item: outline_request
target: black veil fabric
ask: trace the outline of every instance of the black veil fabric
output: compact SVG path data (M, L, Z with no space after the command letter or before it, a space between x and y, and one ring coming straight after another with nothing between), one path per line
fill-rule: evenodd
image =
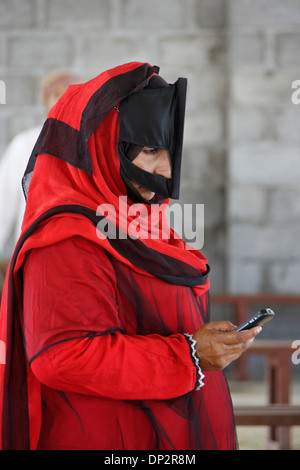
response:
M172 85L165 86L161 88L147 88L139 91L129 96L120 103L119 118L120 127L119 132L118 152L123 170L128 179L134 181L145 188L167 198L179 199L184 120L187 80L181 77ZM158 148L167 150L170 156L172 173L172 178L166 178L160 175L150 174L133 164L123 151L123 142L134 144L138 146L146 146L152 148Z

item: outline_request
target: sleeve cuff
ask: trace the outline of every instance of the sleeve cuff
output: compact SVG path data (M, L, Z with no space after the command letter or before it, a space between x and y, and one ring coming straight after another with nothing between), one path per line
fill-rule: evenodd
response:
M195 390L200 390L201 387L205 385L203 381L205 377L199 365L199 360L196 354L196 341L191 334L185 333L184 334L184 335L190 347L191 356L194 364L196 368L197 378L196 383Z

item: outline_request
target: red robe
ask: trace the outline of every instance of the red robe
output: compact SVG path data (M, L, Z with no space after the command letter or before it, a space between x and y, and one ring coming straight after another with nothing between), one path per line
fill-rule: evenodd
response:
M0 364L0 407L1 449L66 448L87 449L231 449L235 447L234 419L227 385L222 372L205 373L204 386L196 392L197 369L192 358L190 345L183 333L192 333L208 320L208 293L209 285L207 261L201 253L190 248L171 231L168 238L164 238L166 211L159 212L150 225L148 211L141 224L141 233L145 234L155 225L158 237L131 239L100 237L95 228L98 218L103 221L106 216L97 214L98 205L109 204L116 208L116 233L121 233L131 221L118 206L119 197L126 195L126 187L120 175L120 160L117 153L118 131L118 113L114 107L131 92L143 88L159 70L147 64L129 63L106 72L87 83L70 87L49 114L26 170L25 184L30 180L22 232L12 258L3 293L0 321L0 339L6 346L6 362ZM134 204L128 199L127 209Z
M208 292L197 297L189 287L171 285L161 280L137 274L123 264L111 257L98 246L78 236L49 247L35 250L29 254L24 266L24 319L26 350L31 369L42 385L42 424L38 449L148 449L233 449L236 444L231 402L223 372L205 372L204 386L195 392L196 372L188 343L182 333L195 331L208 320Z

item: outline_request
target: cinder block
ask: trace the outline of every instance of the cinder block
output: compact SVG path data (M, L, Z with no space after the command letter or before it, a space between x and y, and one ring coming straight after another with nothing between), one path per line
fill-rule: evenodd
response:
M35 105L37 102L37 90L39 85L37 81L33 76L27 75L21 74L23 75L7 75L3 77L6 84L6 105L3 106L12 106Z
M202 185L205 180L209 175L209 153L207 148L201 147L197 147L185 145L184 148L182 163L182 179L183 183L187 182L187 187L192 188L199 189L200 184Z
M276 42L277 50L277 60L280 65L285 66L300 66L300 57L299 53L300 47L300 33L281 33L283 34L278 34ZM300 10L300 3L299 5L299 12Z
M206 106L213 104L223 104L227 102L228 98L228 84L226 70L221 68L208 67L200 70L184 71L184 75L188 78L187 101L187 110L192 111L196 111L200 113L205 112ZM177 72L179 76L179 68Z
M208 238L206 236L206 246L209 246L212 232L223 230L223 226L225 217L225 204L224 189L212 186L199 182L198 187L189 185L186 179L182 181L180 197L180 204L204 204L204 225L206 234L210 234ZM224 254L224 248L223 243L225 242L225 238L221 238L217 243L213 243L212 250L215 254ZM222 245L222 249L218 248Z
M7 29L18 28L29 28L34 26L36 22L35 15L36 7L36 0L0 0L0 24L1 30Z
M93 70L93 74L96 75L111 67L114 67L121 64L132 61L149 61L151 64L151 59L154 54L154 47L152 42L146 38L141 36L138 39L136 35L122 36L115 36L91 35L83 40L80 46L80 53L77 58L78 66L84 70L88 68Z
M203 183L203 202L205 210L206 247L209 247L214 256L220 256L224 254L226 250L226 236L224 228L225 218L225 192L224 188L210 186L207 179L206 185Z
M298 187L300 178L299 147L285 144L279 145L275 142L267 142L241 146L236 146L231 149L229 157L229 175L231 184L260 184L269 187Z
M289 262L279 263L271 263L268 273L269 273L269 281L271 290L280 294L292 294L299 295L300 264L300 259L295 261L291 260Z
M223 108L216 106L207 106L206 108L200 111L196 111L186 114L184 136L186 142L190 144L200 143L203 144L209 144L223 141L224 137L224 131Z
M226 185L226 178L223 176L226 174L227 162L227 150L222 143L218 143L215 145L210 146L209 151L209 174L208 178L204 181L207 185L208 183L214 187L224 188Z
M199 27L224 27L226 24L226 0L195 0L195 13L194 18L195 24Z
M182 180L187 187L195 189L203 188L207 191L211 186L214 190L217 188L224 188L225 184L224 176L226 165L226 154L224 149L222 146L214 145L209 146L195 145L185 145L184 147L182 163Z
M50 34L40 34L30 35L30 36L19 34L13 36L8 39L7 48L8 50L7 55L8 65L16 67L20 70L20 67L29 68L33 66L37 68L44 67L54 67L56 70L59 66L65 68L72 62L72 50L70 37Z
M90 29L96 27L103 29L107 29L109 26L111 1L101 0L87 0L83 1L79 0L64 0L63 2L59 0L46 0L45 11L46 21L49 27L54 28L63 28L63 30L71 28L83 28Z
M282 189L274 189L271 194L270 198L269 207L269 219L274 222L278 223L282 223L290 225L299 224L300 216L300 189L294 188L293 189L287 188Z
M259 261L253 260L254 261L248 260L245 263L245 260L235 261L231 259L229 261L227 275L227 292L232 295L237 294L247 294L249 295L264 291L263 266Z
M229 236L228 243L229 249L228 256L233 260L244 260L246 261L261 260L261 262L269 262L275 259L280 260L284 262L288 259L300 259L300 244L294 241L299 240L300 234L300 226L282 226L282 224L273 224L259 225L244 223L237 223L229 227Z
M237 0L229 0L229 21L232 26L250 25L257 28L263 25L288 25L292 24L296 25L300 25L299 4L299 0Z
M176 66L178 70L184 68L197 70L214 65L225 65L226 61L226 45L225 36L221 33L205 33L201 34L195 34L179 36L180 35L163 37L159 42L158 46L160 54L160 62L166 66Z
M277 105L289 105L291 102L292 89L291 88L292 82L300 76L300 64L298 68L283 70L277 70L271 74L264 69L259 67L252 67L232 70L231 78L231 92L232 102L243 106L250 105L262 105L266 106Z
M268 208L267 203L267 192L264 188L259 186L248 185L246 186L241 186L229 187L227 194L228 196L227 203L228 201L228 223L233 223L237 221L248 222L249 224L256 223L263 223L266 217Z
M249 106L245 107L232 105L228 107L228 129L231 142L241 142L266 140L266 138L270 138L270 122L268 112L268 110L263 107L251 107Z
M208 259L209 264L211 269L209 277L210 281L210 293L212 294L225 293L227 286L227 280L225 268L226 264L225 260L219 259L221 258L215 259L211 258L207 252L205 246L205 241L203 249L204 254ZM224 313L221 318L222 313L216 312L217 305L214 305L213 311L211 313L211 321L228 320L228 316L224 317Z
M120 26L123 28L129 28L137 30L142 29L148 34L158 30L163 31L171 29L179 29L183 27L184 23L184 3L180 0L155 0L148 2L137 0L121 0L120 7L121 7L121 11L120 15L122 19L122 23Z
M291 105L289 106L276 109L276 113L273 113L273 117L274 133L276 139L287 142L300 142L300 105Z
M250 33L246 34L242 33L236 33L232 32L234 33L229 33L228 38L230 51L229 54L230 66L237 67L246 65L247 66L256 65L254 66L260 65L263 63L265 55L265 46L266 48L265 39L263 33Z

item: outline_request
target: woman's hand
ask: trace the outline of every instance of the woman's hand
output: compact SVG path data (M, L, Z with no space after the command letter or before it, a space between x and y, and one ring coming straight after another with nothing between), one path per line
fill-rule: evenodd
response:
M199 360L199 365L203 371L222 370L233 361L237 359L243 352L251 346L257 334L261 331L261 327L255 327L249 330L238 332L233 330L235 326L226 321L208 323L193 333L193 338L197 341L196 348L196 353Z

